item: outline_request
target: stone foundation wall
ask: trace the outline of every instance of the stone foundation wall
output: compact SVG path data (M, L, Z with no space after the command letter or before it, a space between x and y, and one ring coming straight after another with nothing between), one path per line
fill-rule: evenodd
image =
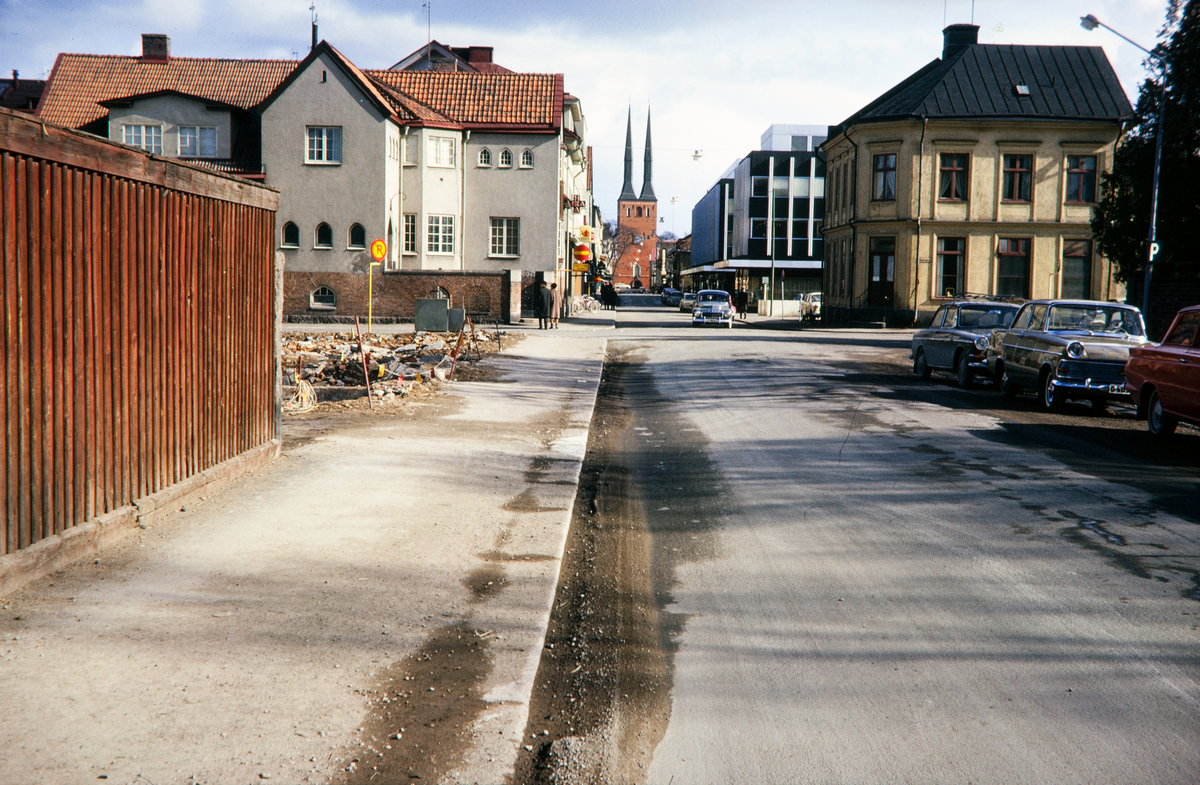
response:
M511 283L514 271L478 272L435 271L408 271L398 273L374 274L373 285L366 274L322 272L285 272L283 314L286 322L335 322L352 321L355 316L365 320L368 315L368 290L372 289L373 300L372 319L380 323L410 322L415 317L415 300L440 296L448 297L451 308L464 308L473 320L509 322L511 314ZM312 294L322 287L332 290L336 304L331 309L313 305ZM515 270L516 281L520 282L520 272Z

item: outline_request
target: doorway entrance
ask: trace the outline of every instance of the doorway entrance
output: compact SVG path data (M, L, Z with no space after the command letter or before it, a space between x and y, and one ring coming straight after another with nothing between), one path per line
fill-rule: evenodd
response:
M868 297L868 306L877 307L892 308L894 303L895 259L895 237L872 237L869 242Z

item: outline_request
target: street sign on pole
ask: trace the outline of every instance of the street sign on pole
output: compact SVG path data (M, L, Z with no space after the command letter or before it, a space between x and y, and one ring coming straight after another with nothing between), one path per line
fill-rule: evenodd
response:
M371 246L371 255L375 261L369 265L368 320L368 334L372 332L373 310L373 268L380 265L387 253L387 247L386 242L382 239L376 239Z

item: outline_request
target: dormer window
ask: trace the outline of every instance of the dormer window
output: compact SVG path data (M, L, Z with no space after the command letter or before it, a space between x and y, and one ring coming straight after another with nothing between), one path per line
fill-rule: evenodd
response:
M123 136L122 140L124 144L141 148L152 154L162 154L162 130L160 125L125 124L123 128Z
M478 154L477 165L480 167L490 167L492 158L490 150L487 148L482 148Z
M217 129L213 127L181 126L179 130L179 157L217 157Z
M1026 97L1030 96L1030 89L1028 85L1022 84L1016 84L1013 88L1014 95L1021 97Z

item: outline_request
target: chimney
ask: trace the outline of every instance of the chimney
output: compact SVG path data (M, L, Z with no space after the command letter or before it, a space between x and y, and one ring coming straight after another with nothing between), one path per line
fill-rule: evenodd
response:
M13 89L17 88L19 84L19 73L18 69L13 69L12 72Z
M146 62L168 62L170 58L170 37L164 34L142 34L142 51L141 61Z
M978 36L979 26L970 24L953 24L943 29L944 43L942 60L945 60L978 43Z

